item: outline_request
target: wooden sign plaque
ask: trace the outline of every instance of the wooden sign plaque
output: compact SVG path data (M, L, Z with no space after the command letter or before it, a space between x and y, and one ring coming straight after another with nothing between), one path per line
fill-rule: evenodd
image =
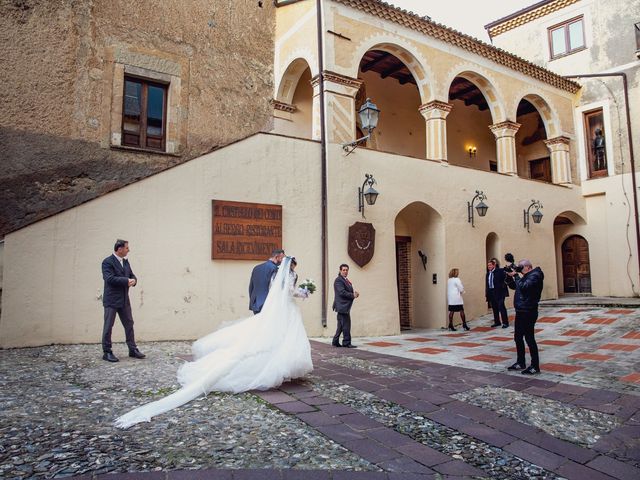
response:
M212 200L212 259L251 260L265 260L270 257L273 249L282 248L282 205L277 205L239 202L220 200Z

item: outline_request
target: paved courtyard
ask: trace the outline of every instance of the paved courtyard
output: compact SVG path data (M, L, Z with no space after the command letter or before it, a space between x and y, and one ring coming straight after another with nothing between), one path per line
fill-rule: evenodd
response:
M542 311L537 335L541 345L541 374L532 378L504 370L513 360L512 329L490 329L488 316L471 322L471 332L413 331L397 337L357 338L359 349L332 348L326 341L312 341L315 371L307 377L267 392L251 392L239 395L211 394L183 407L125 431L115 429L111 423L120 414L137 405L163 396L177 388L175 372L189 352L189 342L150 342L141 346L149 358L140 362L122 355L118 365L101 361L97 345L52 346L0 351L0 478L100 477L109 480L142 478L147 479L370 479L391 480L483 478L546 479L640 479L640 309L585 306L548 306ZM116 354L126 351L124 346L117 345Z

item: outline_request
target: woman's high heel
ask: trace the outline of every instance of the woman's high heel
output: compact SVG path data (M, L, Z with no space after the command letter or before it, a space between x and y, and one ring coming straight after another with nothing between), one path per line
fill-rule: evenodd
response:
M452 331L456 331L458 330L454 328L452 324L449 324L448 329L448 330Z
M463 328L465 331L469 331L470 329L466 323L463 323Z

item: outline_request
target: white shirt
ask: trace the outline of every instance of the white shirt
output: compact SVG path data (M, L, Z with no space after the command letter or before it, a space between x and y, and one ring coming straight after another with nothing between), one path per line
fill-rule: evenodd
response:
M448 305L463 305L463 299L461 294L464 293L464 288L462 283L460 279L456 277L448 278L447 289Z
M113 256L118 260L122 267L123 266L124 258L120 257L114 253Z

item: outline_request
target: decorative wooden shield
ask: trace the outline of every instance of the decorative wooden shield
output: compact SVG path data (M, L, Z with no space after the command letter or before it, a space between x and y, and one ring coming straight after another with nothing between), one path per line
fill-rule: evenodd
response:
M350 257L358 266L362 267L368 263L373 258L375 247L375 229L371 223L356 222L351 226L349 227L348 248L348 253Z

